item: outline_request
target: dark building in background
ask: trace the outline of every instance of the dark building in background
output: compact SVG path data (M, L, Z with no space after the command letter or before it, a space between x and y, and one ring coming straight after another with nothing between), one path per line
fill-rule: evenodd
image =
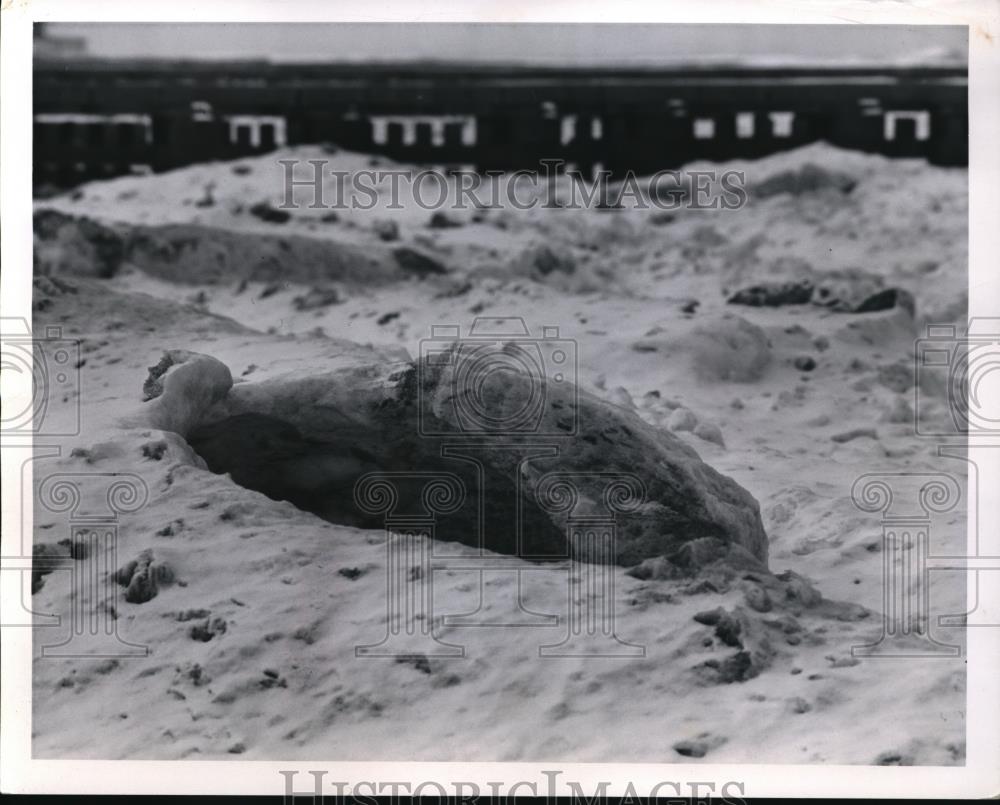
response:
M968 164L967 68L963 67L887 68L865 67L814 67L566 68L432 63L287 65L259 61L229 62L98 60L72 53L76 45L56 46L44 35L37 37L34 76L34 166L36 186L64 188L86 180L144 170L161 171L193 163L263 153L285 144L331 142L348 149L386 155L401 161L438 166L472 166L479 170L533 168L543 159L560 159L584 171L599 166L616 174L674 168L696 159L754 158L821 139L841 147L895 156L922 157L942 166Z

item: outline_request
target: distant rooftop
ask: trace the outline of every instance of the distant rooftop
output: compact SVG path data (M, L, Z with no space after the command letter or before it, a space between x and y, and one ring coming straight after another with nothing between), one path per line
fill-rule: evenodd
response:
M816 67L963 66L967 64L968 28L960 26L613 24L321 23L195 24L191 23L50 23L36 43L36 55L43 59L87 55L104 58L231 62L371 64L375 63L468 64L563 68L582 67L635 69L692 66Z
M87 56L87 39L83 36L67 36L53 35L47 25L43 23L39 23L34 26L34 54L37 59L49 59L53 60L67 58L78 58Z

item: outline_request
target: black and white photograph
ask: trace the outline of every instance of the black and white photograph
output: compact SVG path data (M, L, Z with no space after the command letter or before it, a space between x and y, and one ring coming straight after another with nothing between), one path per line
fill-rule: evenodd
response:
M942 786L984 763L969 719L986 719L996 749L997 697L970 703L996 673L1000 552L994 508L1000 412L1000 300L970 270L970 224L992 231L997 161L981 163L989 194L972 195L970 60L974 39L998 35L996 5L978 19L867 24L547 21L30 20L30 151L4 153L5 170L30 171L30 197L4 190L6 240L23 229L20 258L4 256L5 282L22 276L31 296L3 292L4 637L24 641L23 699L3 717L22 719L25 758L49 761L214 761L212 774L238 776L241 762L272 761L268 794L338 794L329 762L548 764L521 784L542 795L575 778L559 764L656 764L661 796L721 796L734 803L755 792L739 769L774 763L849 777L880 766L937 769ZM352 792L380 796L388 779L371 770L351 780ZM430 795L464 793L413 771ZM997 793L995 771L971 791ZM53 790L72 793L73 777L59 776Z

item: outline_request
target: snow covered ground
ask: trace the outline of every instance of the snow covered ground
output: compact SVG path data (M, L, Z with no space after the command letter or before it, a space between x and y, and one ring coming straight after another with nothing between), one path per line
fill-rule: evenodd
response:
M411 205L370 211L295 209L284 223L261 221L249 208L282 201L281 159L329 159L330 167L350 171L370 166L369 157L314 148L91 184L37 207L91 219L115 234L94 240L60 217L36 238L35 331L51 323L82 342L81 392L51 399L54 422L81 407L82 432L62 441L62 456L35 462L36 482L54 473L135 473L149 488L149 502L120 521L117 566L144 555L167 570L149 601L116 603L118 635L151 650L145 659L37 658L34 667L33 738L36 757L640 761L956 764L964 761L965 674L963 658L854 658L851 647L877 641L884 615L880 516L858 510L851 486L864 473L945 472L964 479L962 462L936 456L935 443L913 435L913 344L927 322L962 322L966 313L967 172L837 150L818 144L751 162L687 167L745 171L751 202L740 210L569 210L449 212L459 226L432 229L429 212ZM616 416L670 431L757 498L769 543L769 575L641 579L615 568L617 635L646 649L639 658L538 657L538 645L558 643L566 626L467 628L441 623L437 637L466 646L465 658L397 661L355 656L355 646L378 642L385 632L385 533L330 522L211 473L181 437L151 427L142 382L167 349L210 354L228 367L237 386L327 367L354 354L388 362L415 358L434 324L470 325L475 317L522 317L534 333L549 325L577 343L579 387L621 408ZM761 307L726 304L731 293L756 283L805 279L846 299L886 287L911 293L916 305L851 314L814 304ZM568 581L579 565L523 563L523 571L485 574L499 601L521 599L536 613L565 613ZM434 572L435 613L473 612L480 592L475 571L445 569ZM807 165L850 176L856 185L760 196L754 186ZM934 615L962 612L966 591L961 575L935 573L930 593ZM72 590L55 572L32 597L36 612L68 612ZM965 544L961 507L934 520L933 540L942 553ZM66 534L66 517L36 505L34 543L56 545ZM741 646L755 655L754 672L727 682L716 672ZM441 269L406 273L397 250L415 250ZM704 613L721 608L742 624L735 639ZM942 389L928 386L931 417L947 415ZM740 330L766 335L758 362ZM51 627L38 626L35 645L58 641ZM449 543L450 555L471 555L474 549ZM99 555L77 560L97 571ZM940 633L960 644L960 629Z

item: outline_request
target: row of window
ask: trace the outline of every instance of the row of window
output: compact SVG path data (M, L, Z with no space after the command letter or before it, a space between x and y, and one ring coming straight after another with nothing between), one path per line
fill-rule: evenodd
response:
M76 142L97 147L104 142L110 127L115 133L115 143L125 146L153 143L153 125L149 115L37 115L35 137L41 141L47 137L45 129L55 132L55 142L66 145ZM393 142L407 147L419 143L439 147L449 144L476 145L478 134L475 116L374 116L370 118L373 144L383 145ZM270 149L287 144L287 122L282 116L234 115L223 118L228 127L228 139L231 144L253 149ZM791 137L794 131L795 112L775 111L764 114L752 112L735 112L735 136L739 139L749 139L761 135L780 139ZM906 139L928 140L931 133L931 116L928 110L883 110L869 105L862 113L868 116L882 116L884 140L892 141L899 137L901 128L907 128ZM559 118L560 144L567 145L578 139L578 132L587 132L591 141L601 141L604 136L603 118L566 115ZM717 117L694 117L691 122L693 138L700 140L713 140L717 135ZM194 122L208 122L212 120L211 112L193 104ZM768 131L758 131L768 126Z

